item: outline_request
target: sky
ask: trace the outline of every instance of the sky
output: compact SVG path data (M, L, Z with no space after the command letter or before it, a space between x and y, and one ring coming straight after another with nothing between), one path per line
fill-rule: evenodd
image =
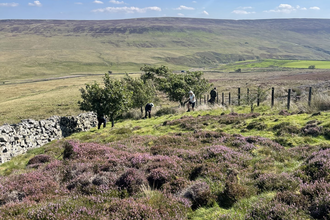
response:
M232 0L167 0L163 1L139 0L36 0L0 0L0 19L49 19L72 20L106 20L136 18L147 17L187 17L217 19L233 19L237 20L246 19L294 18L330 18L330 0Z

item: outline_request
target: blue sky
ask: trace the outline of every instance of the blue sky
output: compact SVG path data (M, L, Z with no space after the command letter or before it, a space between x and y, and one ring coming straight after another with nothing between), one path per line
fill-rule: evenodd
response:
M87 20L98 20L121 19L144 17L188 17L218 19L257 19L280 18L330 18L330 0L234 0L227 1L219 0L170 0L162 1L140 0L41 0L37 1L31 0L0 0L0 19L64 19Z

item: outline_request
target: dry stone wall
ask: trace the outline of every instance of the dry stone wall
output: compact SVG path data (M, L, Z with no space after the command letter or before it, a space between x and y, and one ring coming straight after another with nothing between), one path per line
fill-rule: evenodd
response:
M91 112L87 113L83 113L76 116L67 117L53 116L48 119L44 120L36 121L32 119L22 120L21 123L16 124L12 125L6 125L0 126L0 164L9 161L13 157L25 153L27 150L40 147L56 139L60 139L68 136L75 132L86 131L92 128L97 126L97 118L96 114Z

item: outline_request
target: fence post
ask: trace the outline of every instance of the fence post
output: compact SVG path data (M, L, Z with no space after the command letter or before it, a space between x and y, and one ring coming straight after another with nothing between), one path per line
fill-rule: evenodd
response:
M222 93L222 105L224 105L224 93Z
M311 106L312 90L312 87L310 87L309 90L308 102L308 106Z
M271 101L271 106L273 109L274 103L274 87L272 87Z
M241 98L240 93L240 88L238 88L238 106L240 106L240 96Z
M229 91L229 99L228 102L230 106L231 103L231 93Z
M291 93L291 89L289 89L288 91L288 95L287 106L288 111L290 108L290 103Z
M219 104L219 100L218 93L217 91L217 104Z
M247 102L249 106L250 97L249 99L249 88L247 88Z
M260 104L260 95L258 91L257 96L257 106L261 105Z
M207 103L209 100L209 95L207 95Z

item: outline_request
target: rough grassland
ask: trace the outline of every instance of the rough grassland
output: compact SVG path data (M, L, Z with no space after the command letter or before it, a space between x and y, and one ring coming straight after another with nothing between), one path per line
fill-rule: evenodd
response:
M6 219L43 219L50 216L54 219L98 219L102 218L117 219L263 219L267 216L274 219L325 219L329 214L330 203L327 197L327 192L330 188L329 180L330 136L329 112L323 112L319 115L303 114L293 114L281 115L265 106L260 106L253 115L249 113L249 108L243 107L227 110L220 108L156 117L145 120L127 120L117 123L115 128L93 129L88 132L79 133L60 141L55 141L41 148L32 150L0 166L0 215Z

